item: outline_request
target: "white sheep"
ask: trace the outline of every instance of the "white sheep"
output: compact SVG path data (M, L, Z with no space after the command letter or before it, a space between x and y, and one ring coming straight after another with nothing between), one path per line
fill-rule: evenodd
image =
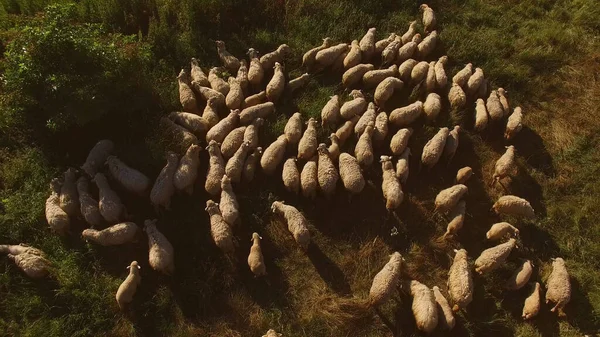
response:
M206 175L205 184L205 188L206 192L213 196L219 195L221 191L221 182L222 178L225 174L225 162L220 150L220 146L215 140L211 140L208 144L207 148L209 155L209 166Z
M228 93L230 90L229 84L223 79L219 76L219 72L223 71L218 67L214 67L210 69L208 77L209 82L212 89L219 92L224 96L226 97Z
M195 114L184 112L172 112L169 114L169 118L178 124L184 127L194 134L202 134L206 133L211 126L208 120L202 117Z
M79 200L76 183L77 177L77 173L73 168L69 168L64 174L64 179L60 189L60 197L59 195L60 207L70 216L77 216L79 209Z
M436 30L434 30L421 41L417 46L417 53L420 58L423 59L430 55L435 49L438 39L438 34Z
M238 122L240 115L239 110L232 110L228 115L228 116L221 120L207 132L206 137L206 142L209 143L213 140L219 143L223 142L226 136L234 129Z
M275 104L272 102L266 102L264 103L257 104L250 107L244 108L239 115L240 123L246 125L250 123L257 118L261 118L265 119L267 117L275 111Z
M209 101L211 98L215 101L215 105L219 107L225 106L225 95L218 91L208 87L203 87L197 82L191 82L192 89L196 91L205 101Z
M408 146L408 142L410 138L413 133L413 128L405 128L397 131L391 139L390 144L390 149L393 155L399 155L403 153Z
M115 156L113 154L107 158L108 167L112 177L116 179L127 191L140 195L144 195L148 191L150 184L149 178L138 170L134 169L127 165Z
M354 128L357 123L359 119L359 116L354 116L349 120L345 122L337 129L335 133L339 140L340 144L344 144L347 139L352 135Z
M258 56L258 51L252 48L250 48L247 53L249 56L250 61L250 65L248 71L248 80L251 86L255 88L259 87L263 81L264 75L264 70L261 64L260 60Z
M345 71L342 76L342 83L345 88L349 88L353 87L361 82L364 74L375 69L373 64L359 64Z
M421 161L422 165L427 168L431 168L437 164L442 155L443 151L445 147L446 141L449 134L449 128L445 127L439 130L425 145L422 152Z
M340 99L338 95L335 95L330 97L329 101L323 106L321 113L321 124L323 128L328 127L335 126L341 118L340 111Z
M246 97L244 101L243 108L247 108L263 103L267 100L266 95L266 91L263 90L256 94Z
M382 81L378 84L374 93L374 101L379 107L383 107L385 103L391 98L395 91L399 91L403 88L404 82L396 77L388 77Z
M303 66L310 70L314 67L315 63L315 59L318 52L327 48L331 47L333 43L332 39L328 37L327 37L323 39L323 43L321 45L316 47L309 50L303 55L302 62L302 66Z
M243 59L240 62L240 66L237 72L236 78L240 85L244 94L248 93L249 80L248 79L248 70L247 61ZM244 100L242 100L242 105L244 102Z
M269 329L266 333L266 334L261 337L282 337L282 334L280 333L278 333L274 330L273 329Z
M563 259L559 257L552 260L552 271L546 282L546 304L552 302L556 305L550 310L554 312L558 311L561 315L564 308L570 300L571 296L571 287L570 278Z
M539 312L541 305L541 287L539 282L536 282L533 290L531 294L525 299L522 314L522 319L526 320L530 319L536 316Z
M444 89L448 83L448 79L444 67L448 61L448 57L446 56L441 56L436 63L434 68L437 86L440 89Z
M211 233L212 238L216 245L223 253L228 254L233 254L235 248L234 246L232 229L223 218L220 212L218 204L211 200L206 200L206 206L205 210L209 215L210 219Z
M212 97L207 100L206 105L204 109L201 117L207 122L208 126L206 132L220 121L220 118L218 112L218 106L219 106L217 98Z
M303 196L307 198L313 199L316 197L317 191L319 185L318 180L318 173L317 162L315 158L314 158L306 162L301 172L300 179L301 188Z
M247 259L248 265L250 269L255 276L261 276L266 275L266 268L260 242L262 239L258 233L254 232L252 235L252 241L253 243L250 249L250 252Z
M523 127L522 118L523 120L523 115L521 107L516 106L512 114L508 118L504 135L505 140L509 141L515 137L517 133L521 131Z
M241 180L242 172L244 167L244 163L249 152L251 150L249 142L244 142L234 154L227 162L225 168L225 174L230 178L233 183L239 183Z
M483 274L494 270L501 266L507 259L513 249L516 245L516 239L512 238L506 242L490 248L484 250L476 260L474 264L476 273Z
M390 298L395 290L396 290L400 280L403 258L399 252L395 252L390 255L390 259L374 277L369 293L369 306L376 307L382 305Z
M361 63L361 51L358 40L353 40L350 45L350 49L345 57L343 61L344 69L348 69L355 66L356 65Z
M250 149L255 149L259 144L259 139L258 132L259 134L259 129L264 123L264 119L259 117L259 118L254 119L254 121L249 125L246 128L243 135L243 142L248 142L250 147Z
M507 96L508 92L504 89L502 88L498 88L497 91L502 107L503 107L504 117L507 117L510 113L510 108Z
M342 118L346 119L350 119L356 116L360 116L368 107L367 102L363 94L360 90L351 90L350 96L354 98L346 102L341 106L340 110L340 114Z
M528 201L522 198L516 196L510 195L506 195L499 198L493 206L493 210L498 214L502 214L533 219L535 216L534 210Z
M491 120L493 121L497 121L501 120L504 116L504 113L503 108L498 97L497 92L496 90L492 90L486 102L486 107L489 114Z
M357 159L351 155L347 153L341 153L339 157L339 174L341 179L344 186L347 191L353 194L357 194L361 192L365 185L365 181L363 177L359 163Z
M430 64L424 61L421 61L414 66L411 72L411 82L414 84L420 83L421 81L425 80L427 75L429 71Z
M133 241L138 231L138 226L132 222L123 222L106 228L102 230L86 229L82 232L82 237L87 241L91 241L100 245L104 246L121 245Z
M376 28L372 27L374 28L369 28L365 35L361 39L359 43L360 49L362 53L362 59L365 61L369 61L375 53L375 38Z
M307 73L302 74L302 75L290 80L286 86L285 90L288 94L292 94L296 92L298 90L303 87L309 82L311 77L308 73Z
M341 153L339 140L336 134L332 133L329 137L330 141L331 139L331 144L328 148L329 154L331 158L334 162L337 162L340 154Z
M398 127L404 127L409 125L422 115L424 106L422 101L417 101L404 107L399 108L392 110L389 116L389 122L394 125Z
M381 53L381 65L383 66L387 66L392 63L395 62L397 55L399 49L402 45L401 37L397 36L394 41L388 44L385 48Z
M283 72L283 66L278 62L276 62L274 68L274 73L271 79L267 85L266 90L267 99L272 102L276 102L281 96L284 90L285 86L285 76Z
M284 202L274 201L271 207L272 212L283 217L288 227L289 232L292 234L295 240L305 252L307 250L310 243L310 233L308 227L308 221L301 212L292 206L284 204Z
M365 130L366 126L370 123L375 123L376 115L377 117L375 105L372 101L368 105L367 109L360 117L357 123L354 128L355 133L359 138Z
M519 235L519 230L508 222L499 222L492 225L486 234L486 237L488 240L497 241L507 236L507 235L513 237Z
M411 40L399 48L395 62L396 64L400 64L413 57L416 57L416 53L418 49L418 44L422 41L421 34L416 33Z
M395 63L389 67L383 69L373 70L367 71L363 76L362 80L363 84L366 88L374 88L381 82L385 79L389 77L394 77L398 75L398 67Z
M447 226L446 233L445 231L444 237L447 237L451 235L457 235L460 229L463 227L465 218L466 208L466 203L464 200L460 200L449 213L448 217L450 221Z
M489 119L486 106L484 100L480 98L476 100L475 117L475 124L474 129L479 132L482 132L487 126Z
M190 75L192 81L198 82L201 86L208 87L210 86L207 76L202 69L199 64L198 60L195 58L191 58L191 71Z
M512 144L506 148L505 153L496 161L495 166L495 170L492 179L492 183L499 181L504 178L507 177L516 170L515 152L515 148Z
M77 181L77 189L79 197L80 211L83 216L85 220L89 225L93 227L101 225L103 222L103 218L99 210L99 202L91 195L87 178L81 176Z
M155 220L145 220L143 230L147 233L149 252L149 265L155 270L171 276L175 269L174 260L174 250L172 245L163 233L162 233L157 229L156 224L158 220L154 219Z
M450 103L451 108L454 109L459 109L465 106L466 102L466 95L464 91L460 85L456 83L453 82L450 89L448 93L448 99Z
M90 151L84 163L81 167L86 173L89 177L93 178L96 174L104 165L109 155L113 152L114 146L113 142L109 140L106 139L98 141Z
M242 126L232 130L224 139L221 145L221 151L222 155L226 158L231 158L239 148L244 141L244 136L247 126Z
M298 143L298 151L297 158L307 160L314 156L316 153L318 144L317 139L317 120L311 117L307 123L307 127L302 137Z
M285 56L291 53L290 47L286 44L282 44L274 51L263 55L260 59L260 64L264 70L269 70L274 68L276 61L282 64Z
M223 64L229 71L233 73L237 72L237 71L240 66L240 61L230 53L226 49L226 47L224 42L220 40L215 41L217 47L217 51L220 59Z
M453 311L456 312L467 307L471 302L473 298L474 285L471 270L469 266L467 252L465 249L455 250L455 255L448 274L448 283L447 281L449 295L453 303Z
M228 82L230 89L226 96L226 104L227 108L232 110L241 108L242 104L244 101L244 96L241 84L238 79L233 77L229 77Z
M434 12L432 8L430 8L427 4L423 4L419 7L421 12L423 12L423 16L422 19L425 32L431 32L436 26L436 17Z
M285 126L284 130L284 134L289 144L295 144L299 142L302 137L302 132L303 126L302 117L300 113L296 112L289 118Z
M467 86L468 81L471 76L473 72L473 68L471 63L467 63L465 67L455 74L453 78L452 77L452 82L458 85L464 90Z
M329 199L332 197L335 192L336 186L339 179L339 174L335 167L331 158L330 158L328 150L325 144L321 143L318 147L318 166L317 164L318 171L317 175L319 186L324 195Z
M174 176L179 163L179 157L174 153L170 151L167 155L167 163L160 172L154 184L150 193L150 200L152 205L157 209L161 206L168 210L170 209L170 205L171 199L175 191L174 180Z
M348 44L344 43L339 44L335 45L322 50L318 51L315 57L316 64L322 69L335 64L336 60L342 56L349 48ZM342 60L342 68L343 66L343 58Z
M288 158L284 163L282 173L282 179L284 186L288 191L293 193L298 194L300 190L300 173L297 166L297 158Z
M456 175L455 182L458 184L465 184L470 178L473 174L473 171L471 167L467 166L458 170Z
M441 97L436 93L429 93L423 105L423 111L425 115L428 122L433 122L438 116L441 110L442 106Z
M481 86L484 80L484 74L482 69L480 68L476 68L474 73L470 76L467 82L467 84L466 93L471 96L472 96L478 93Z
M218 204L220 213L224 221L225 221L232 229L234 225L239 223L239 206L236 195L233 190L230 177L226 173L223 177L221 181L221 193L220 200Z
M457 184L443 190L438 193L435 199L435 210L445 213L455 208L455 207L463 196L468 192L468 188L462 184Z
M460 127L461 126L457 125L449 132L444 149L443 156L448 159L447 160L449 164L450 163L454 157L459 145L459 137Z
M413 299L411 308L414 316L417 328L422 331L428 334L432 332L437 327L438 321L438 314L437 305L433 291L425 285L413 279L410 283L410 293Z
M435 67L436 63L437 62L433 61L429 63L429 65L425 79L425 84L426 92L431 93L436 89L437 85L436 77L435 72Z
M382 165L382 189L383 195L386 201L386 208L388 211L392 211L399 207L404 199L404 194L400 183L396 175L390 156L381 156L380 161Z
M179 95L180 103L182 106L184 111L192 113L198 113L199 110L196 98L192 89L188 82L189 81L187 72L183 68L177 77L178 83Z
M281 135L265 149L260 161L261 166L264 172L269 175L273 174L278 166L282 161L284 157L287 144L287 139L285 135Z
M355 146L355 155L361 167L369 167L372 163L374 159L372 139L374 130L374 122L369 122L366 127L364 131L361 135Z
M92 181L97 185L99 193L99 210L103 218L109 223L116 223L120 221L122 216L124 212L124 207L118 195L111 188L106 177L101 173L96 173L96 174Z
M409 174L409 157L411 154L410 148L407 147L402 153L401 153L396 165L396 175L399 180L401 184L405 184L408 178Z
M373 135L373 142L377 145L381 145L386 137L388 133L388 117L386 111L382 111L375 117L375 127Z
M190 196L193 192L193 188L198 174L198 170L200 163L199 154L202 149L200 146L193 144L187 150L180 160L176 171L173 177L173 181L174 185L177 190L184 191Z
M132 302L138 286L141 282L141 276L139 271L141 268L137 261L132 261L130 265L126 268L129 269L129 273L126 279L122 282L117 291L116 296L116 300L121 310L124 310L128 304Z
M253 180L253 179L257 164L259 161L263 151L262 152L262 147L258 147L254 149L254 150L247 158L244 164L243 174L242 174L245 181L249 182Z
M194 144L198 144L198 138L184 127L177 124L168 118L166 117L161 117L159 121L159 125L161 129L164 133L166 138L170 139L170 143L176 147L178 151L183 149L187 149L190 145Z
M46 277L49 273L49 268L52 264L46 258L44 252L36 248L28 246L24 244L20 244L18 245L0 245L0 254L7 254L8 258L14 262L16 266L24 272L28 277L36 279Z
M397 38L397 36L395 33L391 33L388 37L377 41L375 44L375 54L381 54L385 48Z
M412 21L409 23L409 27L406 32L402 35L401 40L402 44L405 44L412 40L412 39L417 32L417 21L415 20L416 21Z
M455 319L451 308L448 302L441 292L438 286L434 286L432 289L437 306L438 312L438 323L443 329L448 330L452 330L455 325Z
M408 59L406 60L400 64L399 69L399 77L402 81L407 82L411 81L411 76L412 70L419 62L413 59Z
M506 289L511 290L517 290L522 288L526 285L530 278L533 272L533 263L529 260L525 260L515 271L511 277L508 280L505 286Z

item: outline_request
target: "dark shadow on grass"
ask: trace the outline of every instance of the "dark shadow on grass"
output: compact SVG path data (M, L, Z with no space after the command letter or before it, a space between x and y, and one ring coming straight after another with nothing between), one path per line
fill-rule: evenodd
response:
M530 166L541 172L548 177L553 177L556 175L556 171L552 157L546 148L544 141L538 134L527 126L523 126L523 129L518 133L513 142L518 151L518 154L524 158Z
M307 256L310 260L318 273L326 284L335 292L340 295L351 295L351 289L346 277L341 269L322 251L320 247L313 243L308 247Z
M588 296L577 279L571 276L571 301L565 308L566 318L570 325L578 329L582 334L593 335L600 331L600 322L598 322L597 318L594 314L594 308L591 304Z

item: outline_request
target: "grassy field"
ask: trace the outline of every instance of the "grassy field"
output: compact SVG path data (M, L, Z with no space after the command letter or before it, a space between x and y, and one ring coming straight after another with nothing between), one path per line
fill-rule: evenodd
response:
M407 198L395 217L387 214L381 192L381 170L377 164L365 173L368 183L364 191L350 200L340 186L335 199L308 201L285 191L279 177L257 176L253 183L236 188L243 215L242 226L235 231L239 244L234 261L228 261L212 243L204 204L208 198L199 185L192 197L175 196L172 210L159 216L159 227L175 247L176 272L171 278L158 275L148 266L146 241L142 234L136 243L119 247L102 247L84 243L79 234L85 224L76 220L70 235L64 239L50 233L43 214L49 180L70 166L79 166L96 140L110 137L117 145L117 156L154 178L163 166L166 147L157 132L159 116L179 108L175 74L197 56L205 69L219 63L213 40L225 40L231 52L240 58L250 46L264 53L285 42L294 50L285 67L291 77L301 74L300 60L304 51L318 44L325 35L345 43L361 37L368 27L377 27L377 38L406 31L409 21L419 18L418 3L407 1L213 1L140 1L82 0L69 7L70 16L52 6L58 21L44 22L46 5L68 1L0 0L0 74L0 243L27 243L45 250L54 265L52 280L29 280L6 258L0 259L0 336L260 336L271 327L287 336L416 336L409 297L400 292L377 312L367 316L351 315L352 304L366 299L372 279L395 250L406 258L405 276L444 289L453 248L463 246L473 259L490 244L484 240L486 229L500 219L489 211L493 202L507 191L489 185L495 162L506 146L499 128L480 135L471 132L473 106L451 114L446 107L435 126L418 125L409 145L417 159L425 142L442 126L465 123L454 162L420 173L413 159L409 181L404 188ZM513 142L518 152L519 173L505 184L510 193L529 199L537 213L535 222L517 222L521 232L521 247L511 255L509 264L488 276L475 278L475 300L459 317L453 336L567 336L596 335L600 330L600 226L594 222L600 214L600 109L600 42L600 8L593 0L439 1L429 3L437 12L441 42L431 59L448 54L451 75L469 62L482 68L493 85L508 90L512 106L523 106L526 127ZM558 318L545 307L535 320L525 324L519 316L529 288L510 294L500 287L522 257L535 261L534 280L544 282L551 270L550 257L565 257L574 292L564 318ZM277 138L293 111L316 118L331 94L348 95L340 85L340 74L316 74L304 91L282 102L261 133L262 146ZM432 212L435 194L452 184L457 169L469 164L476 174L468 184L467 221L455 243L440 243L438 239L445 231L446 222ZM309 219L314 243L306 253L299 250L282 222L270 215L270 204L277 199L299 207ZM141 263L143 281L129 312L120 313L113 296L127 273L125 267L134 259ZM261 232L268 276L256 280L247 268L246 259L253 231ZM136 223L156 216L147 202L119 191ZM399 106L424 94L409 87L395 96L392 103ZM32 44L42 49L30 59L18 49ZM69 27L49 35L54 22ZM202 152L202 170L206 170L207 154ZM86 23L99 23L97 30ZM394 226L400 234L391 236Z

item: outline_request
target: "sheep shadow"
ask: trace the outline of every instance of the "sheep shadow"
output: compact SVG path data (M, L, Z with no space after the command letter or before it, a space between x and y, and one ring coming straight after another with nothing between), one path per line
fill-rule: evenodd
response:
M351 295L351 289L345 275L341 269L322 251L318 245L312 243L307 250L307 256L310 260L318 273L326 284L335 292L339 295Z
M600 323L598 323L597 316L594 315L594 308L591 304L589 298L578 279L572 277L570 278L571 284L571 301L565 308L566 319L570 325L579 330L582 334L589 335L596 335L600 330Z
M515 146L522 157L524 157L529 165L537 170L542 172L546 177L555 177L556 171L551 154L547 150L543 140L537 133L527 126L523 126L522 130L517 135L515 139Z

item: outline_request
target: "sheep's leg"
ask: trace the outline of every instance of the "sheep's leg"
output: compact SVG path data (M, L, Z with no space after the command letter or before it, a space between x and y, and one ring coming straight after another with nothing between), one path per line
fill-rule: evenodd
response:
M498 180L498 182L502 187L505 192L508 192L508 190L505 185L500 181L502 180Z

